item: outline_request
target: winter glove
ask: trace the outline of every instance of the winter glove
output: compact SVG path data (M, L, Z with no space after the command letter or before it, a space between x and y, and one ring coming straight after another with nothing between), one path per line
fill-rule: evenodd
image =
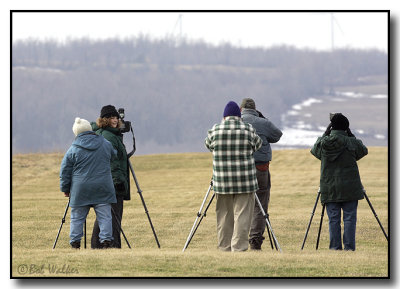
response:
M349 137L355 137L353 133L351 131L349 127L346 131Z
M125 191L125 187L123 183L118 183L114 184L114 186L115 190L121 192L121 191Z
M323 137L330 135L331 130L332 128L332 124L330 123L327 128L323 135Z
M259 117L264 118L265 120L265 118L261 112L257 110L255 111L258 113Z

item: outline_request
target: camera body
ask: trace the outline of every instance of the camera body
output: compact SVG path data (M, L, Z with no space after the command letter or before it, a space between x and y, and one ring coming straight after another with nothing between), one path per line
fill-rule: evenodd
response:
M329 135L332 128L332 124L330 123L327 128L327 129L324 134L325 135ZM332 118L336 115L338 114L340 115L343 113L329 113L330 122L331 120L332 122ZM351 132L350 128L347 128L346 133L347 131L348 136L353 137L355 137L353 133Z
M132 126L130 121L125 121L124 119L125 115L124 112L124 108L119 108L118 111L122 124L121 128L120 126L120 131L121 133L125 133L130 131Z
M333 116L337 114L342 114L340 113L329 113L329 117L330 121L332 121Z
M123 133L125 133L131 131L132 133L133 146L133 150L129 153L127 154L128 158L128 159L135 153L136 149L136 142L133 130L132 125L130 121L125 121L124 118L125 117L124 108L119 108L118 111L122 124L120 128L120 132Z

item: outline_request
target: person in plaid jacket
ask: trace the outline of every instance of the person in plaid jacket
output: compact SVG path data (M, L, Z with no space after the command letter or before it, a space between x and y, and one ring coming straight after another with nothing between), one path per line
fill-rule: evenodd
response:
M208 131L208 135L205 141L205 145L213 154L213 189L216 194L216 208L217 226L218 248L223 251L247 251L249 242L248 244L249 233L255 200L254 194L258 188L254 158L252 154L261 147L262 141L252 126L243 122L241 118L241 114L239 106L231 100L226 106L224 110L224 120L219 124L215 124L212 129Z

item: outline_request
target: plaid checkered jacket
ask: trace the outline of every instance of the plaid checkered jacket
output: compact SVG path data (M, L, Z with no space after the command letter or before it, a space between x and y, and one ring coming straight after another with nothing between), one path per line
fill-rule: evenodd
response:
M262 140L256 133L255 129L249 124L244 123L239 117L229 116L219 124L215 124L212 129L208 131L208 135L205 141L205 145L213 154L213 188L215 193L224 194L229 194L252 193L257 191L258 185L256 175L256 170L253 155L262 145Z

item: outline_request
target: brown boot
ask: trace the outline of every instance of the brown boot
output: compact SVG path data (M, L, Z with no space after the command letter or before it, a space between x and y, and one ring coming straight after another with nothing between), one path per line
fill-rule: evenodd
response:
M102 243L100 243L101 248L104 249L111 248L111 241L105 240L107 241L103 241Z
M70 243L71 247L74 249L80 249L80 242L79 241L75 241L75 242Z

